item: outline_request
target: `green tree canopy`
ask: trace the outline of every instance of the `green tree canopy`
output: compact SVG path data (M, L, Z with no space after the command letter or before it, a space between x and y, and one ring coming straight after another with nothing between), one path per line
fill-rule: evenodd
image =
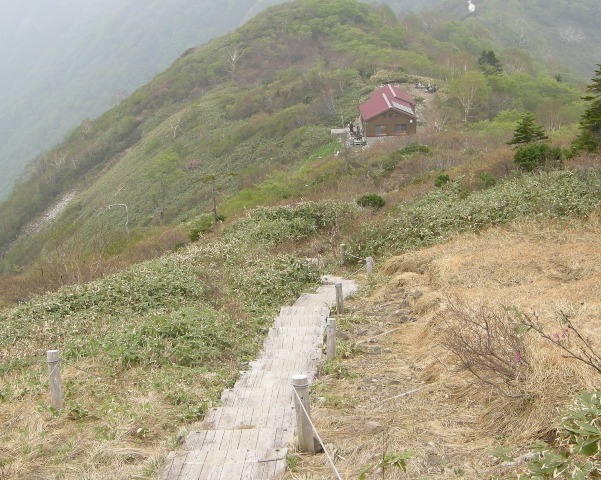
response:
M478 60L478 65L482 72L486 75L499 75L503 73L503 68L500 61L492 50L483 50Z
M476 108L488 98L491 90L483 74L474 70L469 70L463 75L459 76L451 81L449 88L449 92L451 97L459 101L463 109L463 121L468 122Z
M581 150L593 152L601 149L601 64L597 64L598 68L595 72L596 76L587 88L589 94L582 98L585 100L591 102L589 106L583 114L580 121L580 133L573 145L576 150Z
M565 158L563 150L559 147L551 147L545 143L531 143L533 144L521 145L516 151L514 157L514 163L527 172L531 172L543 168L558 168L562 167Z
M510 145L522 145L544 140L548 138L541 126L537 124L534 115L530 112L526 112L522 116L515 129L513 138L506 143Z

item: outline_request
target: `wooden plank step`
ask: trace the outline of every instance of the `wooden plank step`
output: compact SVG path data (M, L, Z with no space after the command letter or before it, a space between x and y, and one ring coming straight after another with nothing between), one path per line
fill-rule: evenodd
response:
M224 430L255 428L259 429L264 428L286 428L292 424L293 416L293 406L277 405L269 406L269 410L258 408L218 407L208 412L204 422L208 429L214 430L217 432L214 439L210 439L211 442L216 444L221 442L221 435Z
M270 327L268 334L270 336L282 336L287 337L291 336L298 337L320 337L323 333L323 329L321 325L305 325L301 326L293 324L291 325L281 325Z
M168 480L267 480L283 470L287 449L272 449L250 450L243 449L214 451L203 449L188 452L181 469L177 475L173 474Z
M269 405L291 405L293 402L293 391L289 386L281 387L276 387L272 388L241 388L230 390L225 390L222 394L221 399L224 406L231 407L259 407Z
M283 428L248 428L246 429L214 430L199 430L190 432L184 445L184 450L189 451L206 449L215 450L255 450L268 447L273 448L281 448L287 445L281 440L288 437Z
M324 306L316 309L316 308L298 306L294 306L286 307L281 309L279 314L276 318L284 317L305 318L314 318L327 317L330 313L330 308L325 305Z

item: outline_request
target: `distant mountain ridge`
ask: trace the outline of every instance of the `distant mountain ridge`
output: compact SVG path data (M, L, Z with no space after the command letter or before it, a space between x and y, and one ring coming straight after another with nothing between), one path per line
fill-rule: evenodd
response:
M465 127L474 122L482 130L499 116L493 130L503 132L526 110L535 112L553 129L578 121L582 90L571 80L559 81L542 60L496 44L496 34L475 17L466 21L426 19L415 16L400 19L388 6L371 6L351 0L304 0L269 8L238 29L182 54L171 66L97 118L85 121L69 132L64 141L35 158L29 165L29 174L0 206L0 273L33 262L37 255L54 255L57 248L105 257L131 247L158 229L195 222L197 217L204 218L216 193L228 202L222 213L235 215L268 199L275 202L305 193L323 180L303 178L321 170L317 162L341 148L328 132L357 114L358 105L383 82L393 80L415 85L416 81L436 79L441 85L438 121ZM65 210L44 229L32 235L23 235L46 212L76 190ZM490 76L479 70L478 58L483 50L495 49L507 72ZM478 97L467 101L463 97L467 81L474 82Z
M0 21L0 55L3 65L0 75L0 163L3 173L0 179L0 199L7 195L25 163L43 148L47 148L59 141L66 131L74 127L85 118L93 118L166 67L184 51L240 25L242 20L275 2L260 0L106 0L101 2L26 0L5 6Z
M48 148L84 118L93 118L164 68L189 47L197 46L217 35L238 26L263 9L284 0L172 0L168 2L153 0L106 0L101 3L66 0L51 4L42 0L28 0L5 6L0 22L0 58L4 64L0 76L0 165L4 174L0 177L0 199L5 198L26 163L43 148ZM581 0L568 4L559 0L522 2L515 0L483 0L474 2L476 9L473 19L483 23L496 32L500 45L526 49L541 57L567 65L587 79L601 58L601 14L597 0ZM383 0L399 15L433 9L432 13L424 14L425 23L470 19L465 0Z

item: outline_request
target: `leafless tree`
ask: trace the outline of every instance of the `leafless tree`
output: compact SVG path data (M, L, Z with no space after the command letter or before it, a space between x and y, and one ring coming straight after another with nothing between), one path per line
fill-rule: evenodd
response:
M513 23L513 29L516 36L517 44L517 48L522 48L528 43L529 39L528 35L529 29L522 21L518 20Z
M231 77L235 78L237 64L239 60L245 53L246 49L242 49L238 46L234 46L228 50L227 63L227 69Z
M125 209L126 216L125 221L125 226L127 234L129 235L130 231L129 230L129 210L127 204L111 204L104 209L100 212L97 214L100 215L108 211L113 207L124 207Z
M177 130L180 124L183 115L180 115L176 123L175 123L170 126L173 133L173 137L175 140Z
M569 25L564 25L558 28L558 33L560 38L564 43L571 44L576 43L580 43L586 38L582 30L576 27Z

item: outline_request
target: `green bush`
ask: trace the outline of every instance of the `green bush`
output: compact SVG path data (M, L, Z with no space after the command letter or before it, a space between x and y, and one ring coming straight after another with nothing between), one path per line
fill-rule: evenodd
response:
M190 241L196 241L199 239L200 235L209 231L213 225L214 221L212 215L204 214L192 220L189 224L188 235Z
M490 188L496 185L496 180L494 176L487 172L481 172L479 176L479 178L485 188Z
M438 188L440 188L444 185L448 184L449 183L451 179L449 175L447 174L440 174L435 178L434 182L434 186Z
M400 155L411 155L415 153L423 153L427 154L431 153L431 148L425 145L415 144L411 144L399 150L396 153Z
M362 207L367 207L371 208L376 209L382 208L385 204L385 200L380 196L376 194L367 194L362 196L357 200L357 204Z
M563 150L559 147L551 147L544 143L535 143L519 147L514 154L514 162L522 169L528 172L534 171L544 167L549 168L558 168L562 166L565 158Z
M581 392L575 402L563 412L558 420L560 424L557 430L557 439L552 446L543 441L534 442L530 447L535 456L528 464L526 471L518 476L519 480L569 479L574 480L582 480L601 477L601 459L599 455L601 448L601 388L591 392ZM505 449L499 448L492 454L504 461L515 461L507 453Z

